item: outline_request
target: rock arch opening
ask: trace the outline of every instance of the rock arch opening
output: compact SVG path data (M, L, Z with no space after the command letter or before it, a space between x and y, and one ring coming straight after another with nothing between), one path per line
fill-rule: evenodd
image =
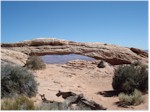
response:
M68 62L69 61L78 59L81 60L87 60L88 61L93 60L97 60L95 59L90 57L77 54L67 54L63 55L45 55L41 56L42 59L45 63L50 64L64 64Z

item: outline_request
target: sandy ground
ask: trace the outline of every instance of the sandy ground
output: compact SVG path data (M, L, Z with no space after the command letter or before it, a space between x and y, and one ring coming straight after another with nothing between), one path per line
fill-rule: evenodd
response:
M132 106L127 108L119 107L116 104L119 100L117 96L113 94L113 90L111 84L113 75L114 67L110 66L106 66L106 68L101 68L95 67L97 66L93 64L85 67L76 67L64 64L46 64L46 69L42 70L35 71L35 73L36 79L39 84L38 89L38 93L35 99L35 103L37 104L42 101L39 95L40 94L45 94L46 98L50 100L60 101L64 101L61 97L57 97L56 94L59 90L67 92L67 91L71 91L77 93L83 93L85 97L89 100L93 100L107 108L109 110L147 110L148 108L148 95L144 95L145 99L145 103L142 104L138 106ZM99 93L104 93L103 95Z

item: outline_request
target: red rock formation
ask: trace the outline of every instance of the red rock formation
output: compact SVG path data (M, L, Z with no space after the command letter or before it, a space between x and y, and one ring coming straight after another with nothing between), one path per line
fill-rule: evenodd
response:
M131 48L129 49L138 55L142 56L143 57L148 57L148 53L142 50L135 48Z

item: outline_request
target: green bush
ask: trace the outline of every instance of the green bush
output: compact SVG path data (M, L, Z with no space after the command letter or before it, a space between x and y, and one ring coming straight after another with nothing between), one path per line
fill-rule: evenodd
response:
M135 66L141 66L143 64L141 62L137 61L134 62L130 65Z
M139 91L135 89L133 93L131 94L120 93L119 95L119 99L122 104L127 105L138 105L144 102L144 98L142 97L142 93Z
M100 61L99 65L98 63L98 68L105 68L105 66L104 61Z
M146 66L144 65L136 65L133 64L129 65L119 66L119 68L115 70L115 73L113 79L112 85L115 91L120 92L118 93L122 92L130 94L131 93L135 90L133 89L137 89L143 92L146 92L148 89L148 70Z
M8 64L6 64L1 66L1 95L2 99L4 97L10 97L17 96L19 94L24 94L30 97L33 96L35 96L37 91L37 83L34 78L34 75L29 71L25 68L23 68L19 66L15 66Z
M25 66L26 67L30 69L37 70L41 69L45 69L46 67L45 63L43 61L40 57L36 56L30 56L27 60Z
M1 110L34 110L35 109L34 104L34 102L33 101L28 99L28 98L24 96L20 96L15 98L9 99L4 99L1 103Z
M135 81L137 86L137 90L138 89L143 92L146 92L148 89L148 70L147 66L142 66L138 68L136 69L138 69L138 73L135 77Z

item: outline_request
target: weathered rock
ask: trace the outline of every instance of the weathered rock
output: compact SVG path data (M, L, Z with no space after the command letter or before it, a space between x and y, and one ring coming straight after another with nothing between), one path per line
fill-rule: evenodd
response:
M28 56L27 55L20 52L10 50L1 48L1 63L4 64L9 64L7 63L12 64L17 64L23 66L26 62Z
M148 59L147 60L148 55L149 54L141 50L133 48L121 47L121 46L105 44L101 43L87 43L75 42L50 38L49 38L47 39L37 39L15 43L2 43L1 46L3 48L21 52L30 55L39 55L58 54L79 54L91 57L97 59L104 60L107 62L108 62L113 65L125 64L129 64L136 60L143 61L147 63Z
M148 57L148 53L139 49L135 48L130 48L130 50L131 50L138 55L142 56L143 57Z
M96 64L96 61L90 61L82 60L76 59L78 60L72 60L67 62L66 65L67 66L71 68L77 69L84 68L89 68L87 69L94 68L95 67L93 63L95 62Z

